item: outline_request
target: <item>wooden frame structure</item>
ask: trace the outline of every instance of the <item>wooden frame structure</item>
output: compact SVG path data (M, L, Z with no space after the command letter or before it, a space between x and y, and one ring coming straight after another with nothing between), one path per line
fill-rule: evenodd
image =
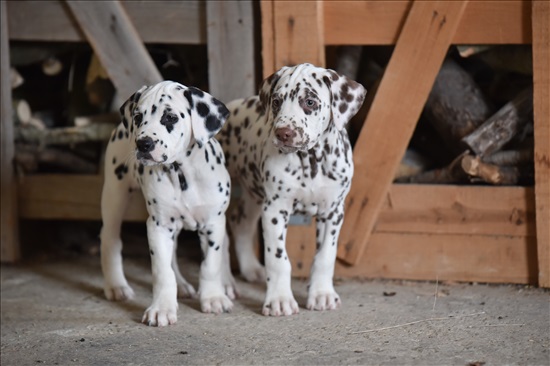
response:
M486 2L482 1L360 1L305 1L285 2L261 0L264 78L284 65L310 62L321 66L325 64L324 49L326 45L395 45L395 49L372 104L354 150L355 174L346 204L346 216L340 239L336 275L411 279L527 283L550 287L550 200L549 65L549 3L541 1ZM394 173L405 150L447 49L452 44L526 44L533 43L534 64L536 185L534 189L523 187L445 186L392 184ZM314 224L291 227L287 249L293 262L295 276L307 276L314 250Z
M11 111L11 95L9 69L9 40L29 41L89 42L113 82L119 94L129 96L141 86L162 80L143 43L207 44L209 59L209 92L225 101L237 95L249 95L255 92L255 72L253 32L254 16L252 0L234 2L176 1L112 1L90 2L57 0L53 1L2 1L2 30L1 49L2 125L1 258L2 262L15 262L20 259L17 225L19 218L34 219L59 219L100 220L100 198L103 181L102 172L96 175L77 175L55 174L33 175L16 178L13 173L14 139ZM136 195L127 212L124 220L143 221L147 216L142 197ZM230 49L238 49L238 60L225 58L221 44ZM220 67L221 59L232 73L225 72Z

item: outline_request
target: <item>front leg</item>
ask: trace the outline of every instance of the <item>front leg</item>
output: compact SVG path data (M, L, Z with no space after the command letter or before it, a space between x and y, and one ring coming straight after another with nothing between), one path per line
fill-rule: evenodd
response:
M271 204L264 204L264 209L262 215L262 225L264 237L265 249L265 260L267 289L266 298L262 310L263 315L269 315L274 316L298 314L299 310L298 305L293 295L291 287L291 265L285 247L286 234L289 217L289 211L280 206L274 206L272 201Z
M206 313L212 313L231 312L233 305L232 300L236 297L235 283L232 275L229 269L229 257L227 249L229 242L226 236L225 225L225 215L220 215L213 219L199 231L199 236L204 259L201 265L200 273L199 294L201 305L201 310Z
M151 260L153 281L153 302L145 312L141 322L151 326L164 326L176 323L178 306L177 301L177 288L175 275L171 265L172 257L174 253L173 247L174 243L173 234L166 227L160 226L150 217L147 221L147 229Z
M339 234L343 220L343 205L338 205L337 209L326 215L320 215L316 221L318 235L317 240L317 251L312 265L308 295L307 306L308 310L332 310L337 308L342 304L339 296L334 289L333 282L334 269L337 253L337 245Z

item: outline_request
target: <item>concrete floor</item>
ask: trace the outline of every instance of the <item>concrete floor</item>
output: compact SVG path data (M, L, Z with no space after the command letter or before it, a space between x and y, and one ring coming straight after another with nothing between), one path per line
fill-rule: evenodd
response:
M163 328L148 327L140 323L141 315L151 299L151 275L147 255L127 255L125 262L127 276L136 293L135 300L124 303L109 302L103 296L101 271L97 251L92 249L68 255L43 257L15 266L1 265L1 362L2 366L39 364L60 365L241 365L249 364L270 365L528 365L550 365L550 293L546 290L523 286L444 283L374 280L337 280L336 287L344 306L336 311L314 312L301 308L299 315L283 318L271 318L260 315L265 286L238 281L241 296L231 314L214 315L200 313L198 300L180 300L178 324ZM187 278L196 285L198 266L196 261L180 258L182 269ZM307 281L294 279L293 288L300 306L305 305Z

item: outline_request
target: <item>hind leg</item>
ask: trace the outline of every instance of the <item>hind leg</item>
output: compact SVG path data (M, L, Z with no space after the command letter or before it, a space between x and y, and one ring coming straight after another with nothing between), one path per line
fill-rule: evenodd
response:
M241 275L249 282L258 282L265 283L265 270L259 261L254 250L255 237L261 212L261 205L256 202L255 198L250 195L246 190L243 190L242 197L238 201L230 220L230 228L235 244L236 254L238 261Z
M104 279L104 292L107 299L112 300L124 300L133 298L134 294L124 275L122 257L122 241L120 237L120 232L124 214L130 195L128 188L128 184L123 181L115 180L115 176L106 176L101 199L102 227L100 235L101 245L101 263Z

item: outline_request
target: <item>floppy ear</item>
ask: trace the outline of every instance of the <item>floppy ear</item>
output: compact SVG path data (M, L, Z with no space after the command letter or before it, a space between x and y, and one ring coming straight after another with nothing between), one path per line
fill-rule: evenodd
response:
M122 105L119 109L121 120L125 128L128 129L128 123L132 123L133 117L133 112L142 94L147 88L147 86L143 86L128 98Z
M340 75L333 70L327 69L323 80L328 87L331 93L331 105L332 119L336 127L339 131L343 129L352 117L358 112L362 105L367 92L363 86L355 81L350 79L345 76Z
M209 94L201 90L194 87L188 87L183 93L189 104L192 130L194 138L200 146L204 145L207 141L220 131L229 116L229 111L224 104Z
M282 74L289 67L285 66L276 72L265 79L261 82L259 93L259 97L261 105L262 113L267 113L270 109L270 103L271 95L276 85Z

